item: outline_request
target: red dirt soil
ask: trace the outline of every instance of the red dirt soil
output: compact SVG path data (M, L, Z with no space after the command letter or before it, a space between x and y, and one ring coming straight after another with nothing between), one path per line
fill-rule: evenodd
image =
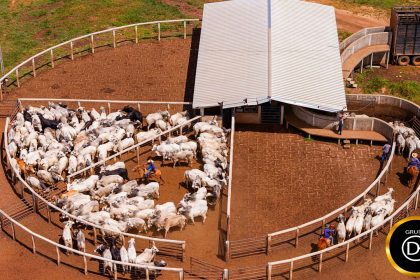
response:
M249 236L296 225L322 215L354 197L370 184L377 170L378 162L371 158L380 152L378 147L358 146L346 151L340 150L337 145L319 142L304 142L301 136L287 133L278 134L255 132L238 132L242 134L260 134L255 143L251 145L250 136L245 137L246 141L237 143L247 152L238 154L239 148L235 154L235 181L241 174L250 178L241 182L248 192L248 196L234 190L232 209L234 215L232 227L237 237ZM35 97L157 100L174 101L191 100L185 93L191 40L169 40L156 43L123 46L111 51L101 52L59 65L54 69L40 73L37 78L26 81L11 97ZM217 217L216 212L209 213L209 222L204 225L188 226L185 232L171 232L169 238L188 238L187 253L219 266L223 267L224 263L216 257L218 233L217 228ZM64 266L57 267L53 261L47 261L41 256L36 256L14 243L17 254L21 254L25 262L15 266L19 272L6 279L44 279L32 274L45 262L44 267L50 279L57 279L69 276L75 279L78 272ZM330 195L332 190L340 190L340 195L328 200L326 205L314 205L314 200L302 200L297 191L303 190L295 187L290 173L279 170L284 167L293 172L300 172L300 163L296 160L308 157L314 160L297 184L308 186L317 185L316 191L309 189L311 195L318 198ZM262 199L272 199L269 203L276 212L276 220L267 216L271 210L262 204L255 204L255 192L268 185L279 195L283 193L275 181L268 180L273 175L277 180L286 182L281 187L290 195L287 199L280 196L281 202L279 206L271 192L260 192ZM59 229L38 218L32 220L29 216L27 223L35 231L47 234L54 240L58 240ZM2 195L0 202L0 209L16 203L18 199L11 189L3 174L0 175L0 184ZM169 173L172 181L167 187L174 190L166 193L162 191L162 201L168 199L179 199L182 193L174 189L181 178L183 167L178 167L176 173L170 173L171 167L164 170ZM266 259L257 257L233 260L228 266L235 267L244 267L263 263ZM384 273L392 271L383 261L382 256L375 254L369 261L377 260L384 267L373 267L373 272L382 279L387 279ZM334 168L334 158L342 158L341 162L348 172L324 174ZM354 182L355 189L339 183L360 177L349 177L359 172L365 174ZM0 254L0 267L10 267L11 255ZM325 271L331 268L331 273L352 275L347 266L337 270L325 265ZM257 176L254 160L263 161L263 178ZM296 205L301 203L306 211L298 212ZM311 149L319 143L320 154ZM273 157L275 169L279 171L273 174L271 167ZM235 224L243 218L245 228ZM242 163L248 174L244 174L244 170L238 170ZM251 205L260 212L249 211ZM86 279L98 278L90 273ZM353 158L358 159L359 166L352 162ZM365 259L365 253L361 253L358 258ZM329 158L327 164L322 160L325 156ZM279 149L275 155L270 149ZM307 253L308 248L303 246L303 250ZM373 279L369 276L359 279ZM30 240L26 240L25 244L30 245ZM350 257L350 265L355 258ZM285 159L290 165L283 164ZM316 276L313 272L309 278ZM79 273L81 279L86 277ZM395 167L402 168L402 164Z

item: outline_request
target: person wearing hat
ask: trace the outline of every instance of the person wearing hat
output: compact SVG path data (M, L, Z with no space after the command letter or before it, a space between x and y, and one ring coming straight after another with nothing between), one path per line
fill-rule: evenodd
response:
M323 230L322 235L325 239L326 238L330 240L330 245L334 245L334 230L330 226L329 224L325 224L325 226Z
M420 167L418 166L420 166L420 162L418 158L418 154L416 153L412 153L410 160L408 164L408 168L414 166Z
M157 168L156 167L153 160L149 158L146 164L145 173L145 177L148 178L151 174L155 172Z
M383 147L383 152L381 156L381 162L383 163L384 161L389 159L391 149L391 145L388 143L386 143Z

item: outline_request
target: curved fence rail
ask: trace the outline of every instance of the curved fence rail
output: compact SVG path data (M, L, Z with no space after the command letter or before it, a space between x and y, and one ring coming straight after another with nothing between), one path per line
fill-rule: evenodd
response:
M342 52L341 57L342 64L343 64L354 54L358 51L364 48L377 45L388 45L390 40L390 33L388 32L383 32L379 33L374 33L361 37L353 42Z
M227 245L228 249L226 259L235 258L258 254L268 254L273 250L279 250L291 245L297 247L299 243L299 239L306 237L312 233L321 232L322 228L325 224L335 220L339 214L349 215L348 211L354 206L358 204L369 195L375 197L380 193L381 183L386 182L389 173L391 169L396 147L396 143L393 140L393 128L387 123L380 119L366 117L368 118L347 118L345 121L345 128L351 130L359 130L376 131L385 136L391 142L393 142L392 147L391 156L379 175L365 190L356 197L344 205L321 217L295 227L290 228L258 237L245 239L233 240L228 240ZM336 117L325 116L314 113L306 109L294 107L294 111L299 118L305 122L316 127L329 128L336 122Z
M187 24L199 22L199 19L178 19L176 20L167 20L138 23L117 27L95 32L78 37L59 44L42 51L27 59L12 69L0 78L0 101L3 101L3 91L12 86L20 87L23 77L31 76L36 77L39 69L45 66L53 68L65 57L74 60L76 54L82 53L88 51L93 54L97 45L94 38L105 35L111 35L110 42L106 43L116 49L119 42L117 36L117 32L125 31L132 28L133 33L130 39L138 43L140 38L138 32L140 28L151 27L157 29L156 38L159 42L163 36L163 25L171 25L177 29L181 28L183 32L181 36L185 39L188 37ZM128 41L126 39L119 41ZM181 34L175 33L179 36Z
M323 262L329 258L344 255L344 261L347 262L349 258L349 252L352 247L358 246L366 242L368 243L367 247L371 250L372 246L373 238L374 233L383 230L385 234L392 228L392 226L400 220L410 215L409 211L415 211L418 207L419 193L420 191L419 184L415 191L410 196L395 212L385 219L383 223L368 230L342 243L330 247L320 251L285 260L268 263L267 272L267 279L278 278L287 276L291 280L294 272L303 270L308 268L320 272L322 271Z
M160 271L166 274L171 279L184 279L184 272L183 268L159 267L151 265L141 264L125 263L120 261L110 260L102 257L77 250L55 242L41 235L34 232L15 220L2 210L0 208L0 216L2 231L7 232L6 228L3 224L7 221L10 222L11 232L10 234L13 240L19 240L17 236L17 230L21 228L21 232L31 237L32 251L35 255L38 252L43 255L56 260L58 266L66 261L63 257L62 259L63 252L70 252L81 259L76 267L80 268L87 275L89 270L96 273L98 272L88 267L90 262L94 259L100 263L108 262L112 264L113 268L116 273L113 275L114 279L118 279L118 271L120 271L119 267L123 266L130 267L132 272L130 276L135 276L139 277L140 272L133 272L136 270L144 270L144 275L147 280L156 278L151 275L154 271ZM49 246L42 246L42 249L37 248L35 243L41 241L45 243ZM47 248L55 248L52 250L44 250ZM75 266L73 262L71 266Z
M339 49L340 47L340 52L342 52L349 46L354 42L359 39L367 35L375 33L388 32L390 31L390 28L385 26L383 26L379 27L365 28L353 34L347 38L342 42L340 44Z
M38 193L30 186L27 183L10 163L11 156L7 148L8 138L8 130L10 123L10 119L7 117L4 132L4 141L7 163L7 168L12 172L12 178L16 179L14 183L14 186L17 192L23 197L25 189L32 195L33 204L34 209L46 208L49 222L51 221L51 212L55 211L60 213L72 220L76 221L92 229L93 233L93 240L96 244L98 231L102 232L102 227L70 214L50 202ZM184 262L185 256L185 249L186 243L185 241L177 240L163 239L139 235L120 232L114 232L114 234L120 235L124 238L134 238L137 240L152 241L156 242L158 247L162 247L166 249L168 255L178 258Z

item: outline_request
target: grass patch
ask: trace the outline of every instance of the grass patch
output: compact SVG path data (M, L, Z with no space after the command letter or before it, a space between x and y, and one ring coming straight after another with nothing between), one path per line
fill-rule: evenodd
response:
M0 42L3 52L6 71L28 57L42 50L59 43L88 33L112 27L135 23L167 19L177 19L186 17L177 7L166 4L160 0L138 0L134 1L114 0L35 0L31 1L17 1L16 5L12 7L9 1L0 1ZM150 36L154 33L153 29L141 28L139 35ZM178 28L164 25L164 31Z
M391 81L383 77L371 75L375 72L371 71L366 71L363 73L359 73L355 76L355 80L364 93L368 94L379 93L379 94L386 93L413 101L414 102L420 102L420 83L416 81L407 80L403 81Z
M350 37L353 33L347 31L341 30L339 28L338 33L339 41L341 42L345 40L346 38Z
M347 0L343 2L346 2L358 5L363 5L370 6L383 9L390 9L395 6L404 5L419 5L420 1L418 0L367 0Z

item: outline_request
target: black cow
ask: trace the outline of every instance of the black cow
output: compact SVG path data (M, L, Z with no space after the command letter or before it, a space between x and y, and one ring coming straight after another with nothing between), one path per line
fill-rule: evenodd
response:
M47 127L51 128L55 130L57 130L58 126L60 123L60 122L55 120L51 120L44 118L40 113L36 114L39 116L41 123L42 129L49 128Z
M122 177L123 179L128 181L129 179L127 169L123 168L119 168L117 169L108 171L104 171L99 174L99 179L100 179L105 176L114 175L118 175Z
M126 113L126 115L117 117L116 120L129 119L134 122L138 120L141 124L142 123L143 117L141 112L137 110L130 106L126 106L121 110Z
M29 114L28 109L25 109L23 112L24 120L32 123L32 117L30 113Z

